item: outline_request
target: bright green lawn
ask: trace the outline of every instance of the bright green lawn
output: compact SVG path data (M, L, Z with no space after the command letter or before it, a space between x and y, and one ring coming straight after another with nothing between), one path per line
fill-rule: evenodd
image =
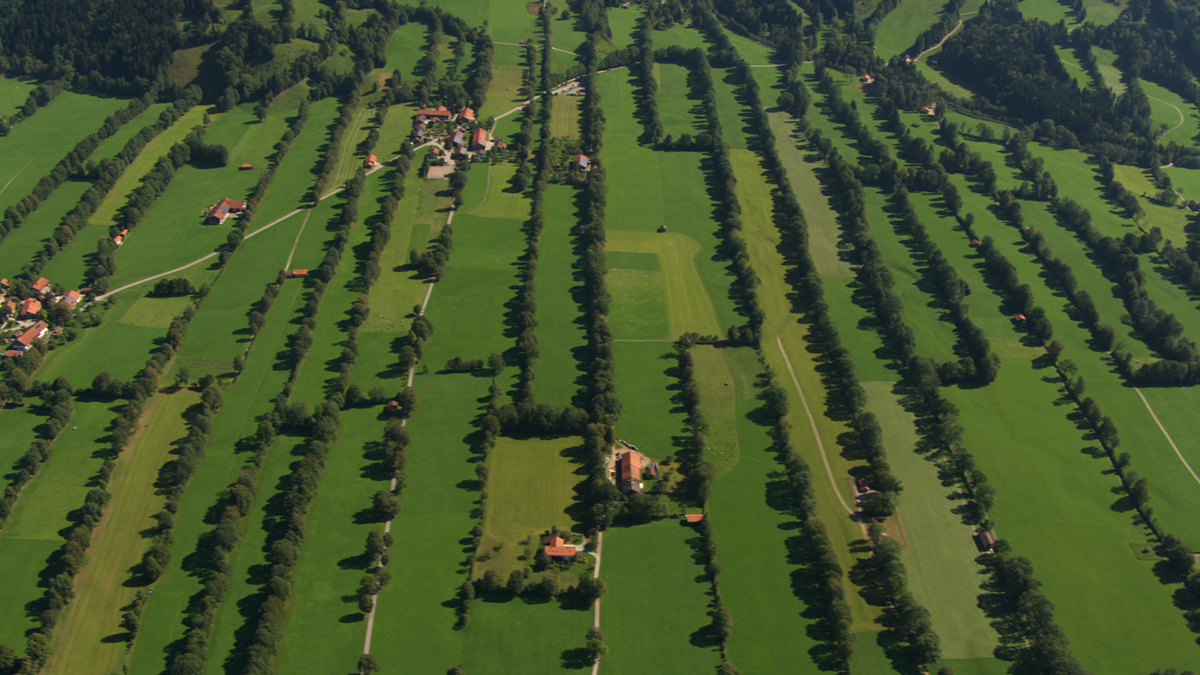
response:
M609 267L606 282L613 299L609 320L613 333L619 339L669 339L668 308L664 295L665 281L658 257L652 253L611 252L606 255Z
M685 132L694 136L705 130L704 118L700 116L697 102L688 98L690 88L688 82L688 70L684 66L659 62L656 66L656 76L658 83L656 98L660 119L665 135L672 135L677 138Z
M616 383L625 408L617 427L617 436L637 446L640 451L655 461L661 461L679 449L678 443L683 443L682 427L685 417L683 409L671 400L679 381L675 371L678 363L671 342L618 342L616 346Z
M741 83L737 81L736 73L730 69L713 71L713 77L718 116L720 120L725 141L730 148L741 149L748 147L747 124L743 117L746 112L738 98L741 94Z
M68 181L59 186L50 197L41 203L37 210L27 216L21 226L8 234L0 247L0 268L7 276L15 276L17 272L30 263L43 249L45 243L57 229L63 217L75 207L80 198L90 185L86 182ZM60 283L72 290L76 281L69 278L60 279L48 277L55 283Z
M1053 0L1025 0L1018 5L1019 10L1026 21L1035 20L1040 20L1050 24L1056 24L1063 20L1070 29L1077 23L1067 7Z
M173 105L169 103L156 103L147 108L135 118L129 121L113 135L101 142L93 152L89 159L97 162L117 155L131 138L147 127L157 123L162 113Z
M137 295L116 296L114 306L105 313L105 323L99 327L81 330L79 339L51 351L36 377L44 381L51 381L64 375L77 387L89 386L96 375L106 370L123 381L128 381L142 368L152 347L164 334L163 328L139 326L119 320L139 301Z
M601 668L607 673L635 675L646 672L648 655L654 654L654 672L686 674L711 672L720 662L719 652L709 638L711 595L712 588L693 548L699 541L698 533L676 517L636 526L609 529L605 534L601 573L609 588L602 602L601 624L611 651L602 661Z
M552 136L556 138L579 138L579 115L578 111L580 98L571 96L555 96L553 102L551 117L551 128Z
M578 652L583 647L588 629L593 624L590 608L565 608L562 603L518 600L499 602L488 600L476 600L472 608L472 624L466 632L465 669L475 675L508 675L521 672L551 673L568 670L579 674L580 663Z

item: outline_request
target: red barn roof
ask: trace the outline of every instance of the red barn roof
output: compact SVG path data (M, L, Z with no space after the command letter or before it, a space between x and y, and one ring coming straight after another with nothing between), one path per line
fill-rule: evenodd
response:
M379 164L379 161L376 155L371 154L366 157L365 162L365 166L369 168L373 168Z
M705 520L705 514L686 514L686 522L690 524L698 523Z
M489 138L488 133L484 128L478 128L473 133L471 143L471 148L481 148L485 146Z
M565 544L565 540L561 537L557 535L551 535L546 538L546 545L550 547L563 547Z
M546 546L544 549L547 555L551 557L576 557L576 550L574 547L564 546L560 547L550 546Z
M41 277L35 281L31 288L35 291L40 292L46 289L49 285L49 280L43 277Z
M618 478L621 480L636 480L640 478L642 469L640 453L630 451L621 455L618 461Z
M443 106L439 106L434 109L422 109L417 112L418 116L433 117L447 119L453 116L452 112Z
M459 118L469 121L475 121L475 110L469 107L464 107L460 113Z

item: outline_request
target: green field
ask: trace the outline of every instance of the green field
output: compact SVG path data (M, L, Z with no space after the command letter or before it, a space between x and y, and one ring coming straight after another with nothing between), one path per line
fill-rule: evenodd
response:
M575 273L576 209L577 190L568 186L547 186L544 199L545 225L541 234L537 276L535 282L539 318L536 332L541 354L537 364L537 397L539 401L556 405L565 405L573 402L584 374L581 362L587 343L580 299L586 291Z
M902 0L897 7L887 14L877 27L875 53L885 59L904 53L912 48L920 35L935 24L944 4L938 0Z
M580 438L575 437L548 439L500 439L489 455L488 503L480 552L491 552L488 559L477 562L474 573L477 577L489 570L494 570L506 581L511 571L528 567L538 546L542 545L540 534L555 527L561 532L570 532L576 525L569 512L575 500L575 488L583 478L579 473L580 466L573 458L579 449Z

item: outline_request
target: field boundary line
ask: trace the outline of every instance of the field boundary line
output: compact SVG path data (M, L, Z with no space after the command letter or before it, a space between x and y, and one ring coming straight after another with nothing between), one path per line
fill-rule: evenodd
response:
M781 336L777 334L776 339L777 345L783 357L794 385L798 392L810 424L815 439L823 460L828 477L838 499L848 514L854 515L855 511L849 507L840 490L835 477L822 440L815 423L815 419L798 380L791 362L782 344Z
M596 564L593 573L593 578L599 578L601 561L602 561L603 531L598 531L597 536L597 547L595 552ZM601 598L597 598L594 602L594 628L600 629ZM600 661L598 658L593 662L592 675L597 675Z
M1200 478L1187 461L1180 450L1140 389L1134 386L1134 390L1138 395L1163 434L1166 438L1185 467L1195 480L1200 484Z

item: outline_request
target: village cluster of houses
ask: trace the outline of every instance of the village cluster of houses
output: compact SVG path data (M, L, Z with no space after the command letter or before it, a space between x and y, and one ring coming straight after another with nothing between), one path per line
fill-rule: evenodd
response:
M30 297L23 298L12 297L11 285L8 279L0 279L0 295L11 319L17 321L17 327L22 328L4 353L5 357L15 357L27 350L39 339L45 336L50 330L49 325L38 318L45 304L74 309L82 299L82 294L78 291L72 290L61 296L53 296L48 278L41 277L32 284ZM62 327L54 328L54 334L61 333Z
M477 122L475 110L466 106L456 113L442 105L435 108L418 110L415 120L412 141L416 144L422 144L433 140L431 124L439 122L448 122L454 124L453 129L441 139L445 148L449 151L451 159L464 159L473 155L482 160L490 149L505 150L508 146L502 141L493 139L488 131L481 126L475 127L473 131L470 130ZM470 138L466 135L470 131Z

